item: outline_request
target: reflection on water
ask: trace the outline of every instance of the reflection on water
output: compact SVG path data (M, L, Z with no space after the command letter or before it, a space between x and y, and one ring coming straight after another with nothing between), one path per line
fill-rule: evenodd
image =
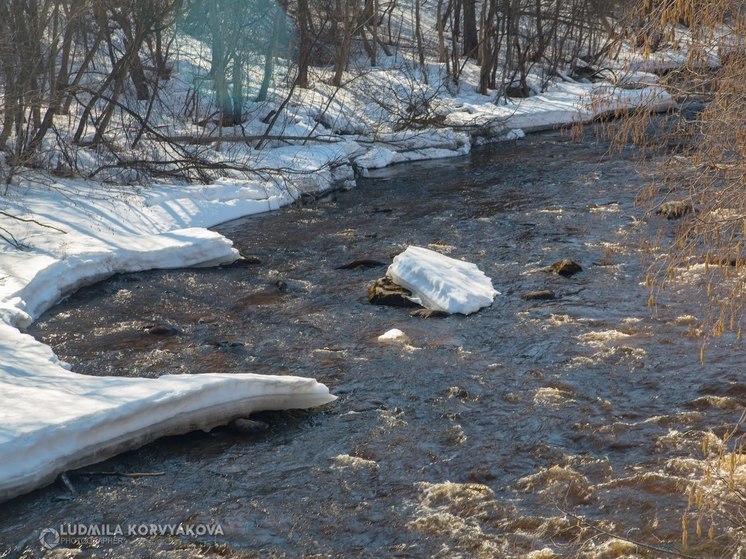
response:
M213 538L129 538L118 547L54 551L51 556L139 557L170 551L178 556L544 557L614 557L659 555L602 533L607 532L662 547L678 546L687 480L698 471L702 438L736 420L746 397L740 348L726 338L711 346L705 366L700 364L699 304L695 294L682 287L649 313L637 241L661 225L632 204L641 182L629 152L604 160L600 146L573 144L555 132L481 151L467 158L396 167L324 202L230 223L217 228L261 263L243 267L153 272L119 276L78 293L39 321L32 329L80 373L153 377L166 373L249 372L314 376L341 398L321 411L260 414L270 429L248 435L223 430L162 440L85 471L164 472L160 477L128 477L75 473L70 476L79 494L74 500L55 501L67 491L56 485L0 506L0 542L38 557L37 530L67 522L100 523L220 522L226 535ZM384 269L336 269L356 259L389 260L412 243L479 264L502 293L493 306L474 315L432 319L411 318L407 310L368 305L367 287ZM570 278L547 274L545 268L562 257L580 261L585 271ZM377 337L395 327L407 333L407 344L380 344ZM523 300L523 293L550 289L555 300Z

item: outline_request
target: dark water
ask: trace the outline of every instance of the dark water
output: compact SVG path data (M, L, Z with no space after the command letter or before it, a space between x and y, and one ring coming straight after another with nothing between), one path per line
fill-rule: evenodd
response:
M632 150L604 159L604 146L577 144L555 132L484 150L464 159L400 166L321 202L225 224L218 229L261 263L245 267L151 272L119 276L81 291L37 321L32 330L80 373L131 376L232 371L314 376L340 397L335 403L316 411L260 414L270 429L250 436L223 430L165 439L97 466L69 475L78 495L72 501L61 482L0 506L0 554L40 556L39 530L67 523L145 524L219 522L225 535L125 537L123 543L60 547L46 554L52 557L273 557L661 557L660 552L607 543L609 536L586 527L571 515L583 517L603 530L670 550L679 545L688 477L698 473L701 442L710 429L718 433L737 419L746 397L742 345L726 338L710 344L704 366L699 363L701 300L694 289L683 287L662 297L655 313L648 310L639 242L661 226L665 239L672 227L633 205L645 177L637 173ZM368 305L366 287L386 269L340 270L336 267L362 257L387 262L411 243L477 263L502 293L493 306L467 318L417 319L404 310ZM562 257L579 261L585 270L571 279L549 274L543 268ZM380 344L376 337L394 327L406 332L409 344ZM551 288L559 298L553 301L524 301L522 293ZM172 336L147 333L154 324L178 328ZM110 471L164 473L145 477L99 475ZM714 543L697 556L722 552Z

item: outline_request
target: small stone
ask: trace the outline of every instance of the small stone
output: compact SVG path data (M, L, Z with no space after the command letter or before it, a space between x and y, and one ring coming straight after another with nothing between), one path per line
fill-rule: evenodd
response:
M535 300L552 300L556 299L556 295L553 291L549 290L536 290L525 293L521 296L524 300L528 301Z
M583 271L581 266L576 262L572 260L567 259L563 259L554 263L550 267L550 271L557 274L565 277L569 277Z

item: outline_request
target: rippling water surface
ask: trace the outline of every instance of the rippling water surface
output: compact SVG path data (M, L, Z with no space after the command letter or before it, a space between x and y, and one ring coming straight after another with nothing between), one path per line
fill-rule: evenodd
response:
M66 523L138 524L219 522L225 535L214 537L127 537L122 544L62 547L46 554L53 557L147 557L158 551L165 557L478 557L661 556L656 552L631 547L578 524L577 515L606 531L670 550L679 543L687 480L695 472L703 434L734 422L746 397L741 346L726 338L710 345L704 366L699 363L701 307L695 290L683 287L662 299L655 313L648 310L639 242L661 226L668 237L673 227L633 205L642 182L630 150L604 159L604 146L574 143L557 132L483 150L466 158L401 166L360 181L360 187L311 204L229 223L216 228L261 262L251 266L125 274L80 291L39 320L31 330L82 374L156 376L167 373L250 372L312 376L327 384L340 399L319 411L259 414L270 429L247 435L224 430L165 439L69 476L78 493L72 501L62 483L0 505L0 551L39 557L38 530ZM410 316L408 310L368 305L366 289L386 268L342 270L336 268L361 257L387 262L411 243L479 264L502 293L491 307L471 316L425 319ZM562 257L579 261L585 270L571 279L549 274L543 269ZM394 327L408 334L408 344L380 344L376 337ZM555 291L557 300L525 301L521 295L540 288ZM111 471L164 473L145 477L100 475ZM169 327L160 335L147 333L154 324Z

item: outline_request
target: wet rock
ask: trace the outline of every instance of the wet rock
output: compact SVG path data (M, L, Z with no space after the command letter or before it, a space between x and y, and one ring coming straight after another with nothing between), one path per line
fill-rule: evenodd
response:
M444 311L422 308L414 310L410 314L410 316L421 318L445 318L450 315Z
M379 278L369 289L368 294L369 301L373 304L399 307L421 307L407 298L413 296L410 291L396 284L388 277Z
M535 300L552 300L556 299L556 295L553 291L549 290L536 290L525 293L521 296L524 300L528 301Z
M176 326L171 325L167 324L156 324L149 327L146 330L148 334L156 336L172 336L177 335L181 333L181 329Z
M205 344L213 347L219 349L241 349L245 347L245 343L241 341L235 340L207 340Z
M565 277L569 277L583 271L581 266L576 262L572 260L567 259L563 259L554 263L550 267L551 272Z
M691 203L683 200L673 201L662 203L655 211L656 215L660 215L670 220L677 219L694 212L693 207Z
M250 435L254 435L265 432L269 429L269 425L267 423L246 418L239 418L228 424L227 427L230 431L241 434Z
M258 257L250 255L246 255L240 252L239 258L234 261L230 263L221 265L221 268L241 268L261 264L261 261Z
M239 312L251 306L261 306L277 304L281 302L285 296L287 289L287 285L283 288L276 284L276 289L254 293L237 299L231 307L232 312L233 311Z
M368 259L358 259L343 265L336 267L337 270L350 270L367 269L385 266L386 264L382 262L376 260Z

